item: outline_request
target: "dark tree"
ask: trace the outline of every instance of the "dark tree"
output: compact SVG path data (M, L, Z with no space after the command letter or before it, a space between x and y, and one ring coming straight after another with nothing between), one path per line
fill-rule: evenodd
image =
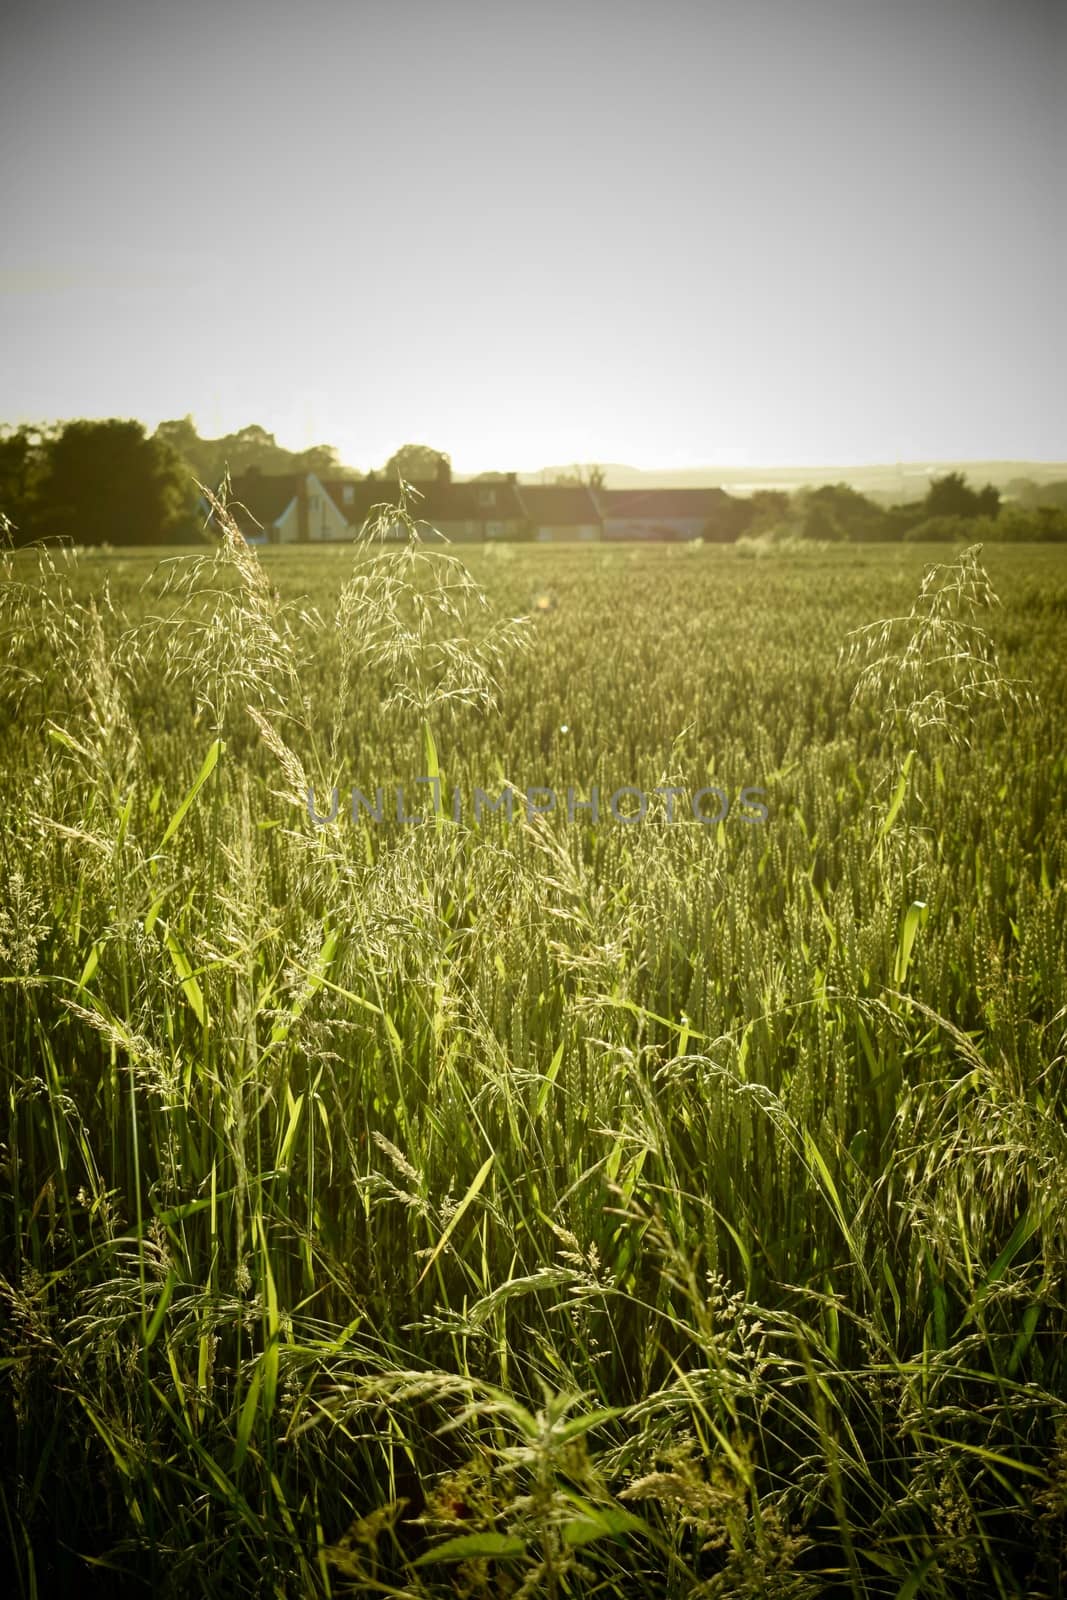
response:
M333 446L323 445L316 445L304 451L294 453L290 470L302 472L313 472L322 477L343 474L349 478L362 476L349 469L344 468L340 462L338 452Z
M227 471L235 478L257 470L268 475L314 472L322 476L344 475L350 478L361 476L350 469L342 467L335 447L320 444L298 452L288 450L278 444L273 434L255 423L216 439L200 438L191 415L181 419L161 422L153 437L177 451L193 478L215 488Z
M751 528L756 514L750 498L733 496L724 493L715 502L713 510L704 528L703 537L705 541L723 543L736 541Z
M979 492L970 488L963 473L951 472L944 476L931 480L924 503L924 511L926 518L996 516L1000 505L1000 495L994 486L988 485Z
M847 532L829 505L817 499L808 504L801 527L801 534L804 539L815 541L829 541L838 542L848 538Z
M200 440L192 415L188 415L182 419L160 422L153 437L170 446L182 457L190 457L200 447L209 441Z
M33 539L34 501L43 469L43 451L49 432L47 428L34 425L21 425L15 428L0 427L0 514L12 525L14 541L20 545Z
M141 422L116 420L67 423L45 446L42 478L35 498L34 527L38 537L68 539L76 543L126 545L159 543L191 533L190 518L195 496L191 477L174 450L157 438L148 438Z
M408 443L402 446L390 457L383 469L383 477L394 482L399 477L414 484L431 481L449 481L451 476L451 461L448 455L424 445Z
M999 491L992 484L988 484L982 489L976 493L976 508L975 515L996 519L1000 511L1001 499Z
M749 498L749 504L752 509L752 515L747 532L755 535L766 531L782 522L788 517L790 510L790 496L785 491L761 489L754 492Z
M1067 510L1067 480L1061 480L1045 483L1038 483L1033 480L1024 478L1015 478L1008 484L1007 493L1023 508L1032 508L1040 506L1055 506Z
M847 484L837 483L804 491L800 499L805 512L804 536L811 538L846 538L853 541L870 541L889 537L885 514L879 506ZM813 526L824 528L821 532L810 532L809 524L814 516ZM826 530L829 525L837 526L837 534Z

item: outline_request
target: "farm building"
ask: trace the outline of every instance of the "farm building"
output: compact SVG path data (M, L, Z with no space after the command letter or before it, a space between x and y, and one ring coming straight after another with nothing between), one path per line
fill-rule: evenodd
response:
M594 490L584 484L519 484L516 473L454 482L445 463L435 478L413 486L417 492L407 502L407 511L425 538L435 529L453 542L492 542L512 539L551 542L618 540L661 541L736 537L736 500L718 488L629 490ZM245 537L257 542L317 542L352 539L375 530L387 539L404 537L404 523L389 511L399 502L398 481L372 473L363 479L320 479L316 474L275 476L251 471L232 483L231 508Z
M232 481L227 504L230 512L245 538L253 542L287 543L313 541L318 542L347 537L349 532L347 521L325 486L315 473L274 475L251 471Z
M408 502L407 511L426 537L432 528L454 542L523 538L526 528L526 516L518 497L514 474L502 480L478 480L456 483L443 471L436 479L414 485L418 493ZM345 536L354 537L367 530L374 506L396 506L399 492L396 481L373 475L357 482L332 482L326 485L347 523ZM400 537L403 526L397 518L386 519L387 536Z
M684 540L704 537L709 526L728 503L729 497L719 488L668 488L647 490L601 490L596 497L603 519L605 540Z
M602 534L602 517L592 493L585 485L554 484L550 485L521 485L518 490L519 498L526 514L534 541L545 542L601 540Z

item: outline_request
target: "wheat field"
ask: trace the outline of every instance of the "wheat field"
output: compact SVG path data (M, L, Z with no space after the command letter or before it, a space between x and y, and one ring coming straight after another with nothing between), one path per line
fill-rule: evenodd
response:
M232 529L206 554L8 552L0 576L3 868L0 895L0 1531L14 1596L494 1596L1061 1597L1067 1593L1067 817L1067 567L1056 549L929 550L915 547L446 547L434 540L256 553ZM698 820L689 801L701 789L726 793L723 820ZM608 802L624 788L648 800L646 815L620 821ZM517 806L473 813L472 796L511 787ZM762 791L765 817L738 805L744 787ZM556 793L552 812L525 803L526 789Z

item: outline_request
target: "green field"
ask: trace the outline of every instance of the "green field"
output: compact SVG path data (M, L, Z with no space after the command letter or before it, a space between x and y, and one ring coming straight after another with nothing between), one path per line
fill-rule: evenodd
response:
M1067 757L1067 560L1057 548L991 547L969 560L944 547L578 547L247 549L235 542L211 557L18 552L0 571L3 868L0 892L0 1548L10 1548L11 1595L232 1596L1002 1596L1067 1595ZM473 791L505 788L555 788L555 812L471 815ZM643 821L617 821L607 800L624 785L653 797ZM423 811L437 775L443 814L414 827L396 822L393 793ZM731 802L721 823L695 820L689 796L717 785ZM383 820L350 816L349 795L382 786ZM767 819L749 821L735 800L743 786L763 788ZM598 788L601 816L565 809ZM681 790L672 823L656 786Z

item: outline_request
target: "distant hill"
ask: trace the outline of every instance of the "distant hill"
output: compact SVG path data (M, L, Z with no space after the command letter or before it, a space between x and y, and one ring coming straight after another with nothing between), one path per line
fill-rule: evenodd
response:
M701 467L678 469L644 470L617 463L599 463L607 488L650 488L718 486L734 494L748 494L761 489L791 490L830 483L844 483L877 500L897 503L924 497L931 478L956 471L964 473L971 484L992 484L1003 492L1014 480L1027 479L1038 485L1067 479L1067 462L948 460L853 466ZM574 463L518 474L520 483L552 482L556 477L575 473Z

